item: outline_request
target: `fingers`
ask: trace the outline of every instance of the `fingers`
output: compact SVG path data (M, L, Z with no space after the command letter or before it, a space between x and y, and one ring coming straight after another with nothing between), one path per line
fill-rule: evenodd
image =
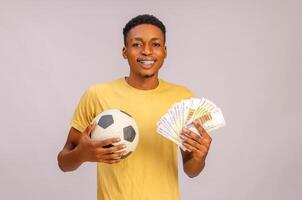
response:
M191 154L192 152L192 156L197 160L204 160L208 153L209 149L203 146L202 145L202 149L198 149L186 143L183 143L183 144L190 152Z
M119 138L109 138L109 139L98 141L91 140L91 144L93 149L92 152L94 158L92 159L96 162L101 162L111 164L117 163L121 161L123 156L126 155L127 151L124 149L127 147L125 143L120 144L112 145L122 140Z
M102 148L98 151L100 152L98 153L109 154L117 152L122 152L120 151L126 148L126 145L124 144L118 144L120 145L113 146L109 148Z
M187 136L185 137L190 138L196 141L196 142L200 142L201 136L195 133L189 129L185 128L184 127L183 132L186 134L180 134L183 136Z
M201 133L202 133L202 136L199 135L188 129L185 129L183 130L184 132L180 134L180 137L183 141L184 146L190 150L193 151L196 149L202 151L207 152L210 146L212 139L199 123L194 122L194 124L197 130Z
M180 138L185 142L198 148L201 146L207 146L205 147L209 148L212 140L210 136L206 137L204 136L200 136L197 134L189 130L190 131L185 132L185 134L180 134Z
M193 121L193 123L195 127L198 131L202 137L203 138L209 143L211 143L212 139L207 132L203 127L198 121Z
M123 155L127 153L127 151L121 151L123 152L119 152L108 154L102 154L98 155L98 159L107 160L117 160L121 159Z
M194 153L198 152L198 149L191 145L185 142L183 144L190 152Z
M99 154L98 157L98 162L104 162L102 163L112 164L120 162L123 158L123 156L127 154L127 151L123 151L117 152L115 150L115 153ZM117 149L115 148L111 147L114 149ZM107 148L106 150L108 150Z
M198 131L201 136L205 136L203 135L207 132L205 130L197 120L193 121L193 124Z
M193 139L188 136L188 137L181 135L182 140L183 138L183 143L182 143L184 146L186 148L191 152L193 157L197 160L204 160L208 153L210 145L209 143L205 142L205 139L199 136L197 136L201 139L198 139L198 143L197 141ZM193 134L198 135L192 132L191 135Z
M184 134L180 134L180 138L184 141L182 142L189 144L194 147L198 149L199 149L201 145L200 136L196 136L198 135L194 133L191 131L186 131L188 130L185 131L186 135Z
M113 138L110 138L105 140L99 141L92 141L95 148L96 147L102 147L113 144L114 143L119 142L121 139L117 137Z
M96 150L97 158L102 159L119 159L127 153L126 149L125 151L126 145L124 144L121 144L107 148L99 148Z

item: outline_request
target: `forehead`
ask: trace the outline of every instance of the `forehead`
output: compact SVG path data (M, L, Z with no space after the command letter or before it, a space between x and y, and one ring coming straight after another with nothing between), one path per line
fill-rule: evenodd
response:
M160 28L159 28L156 26L149 24L142 24L134 27L128 32L127 36L127 40L129 40L130 41L135 39L136 38L141 38L145 40L150 40L153 38L157 38L163 41L164 41L164 35Z

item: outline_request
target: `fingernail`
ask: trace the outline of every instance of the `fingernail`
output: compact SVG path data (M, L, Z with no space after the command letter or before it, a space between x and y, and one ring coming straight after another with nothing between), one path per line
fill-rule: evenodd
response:
M115 138L115 141L118 142L122 139L119 138Z

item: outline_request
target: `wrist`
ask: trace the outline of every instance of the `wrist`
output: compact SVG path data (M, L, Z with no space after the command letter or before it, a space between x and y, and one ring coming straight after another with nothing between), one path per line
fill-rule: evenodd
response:
M75 161L80 165L85 162L88 160L86 160L81 147L79 146L78 146L74 149L75 153L74 151L75 155L74 153L75 157Z
M199 158L193 157L192 156L192 160L195 162L201 164L199 165L204 165L205 163L206 157Z

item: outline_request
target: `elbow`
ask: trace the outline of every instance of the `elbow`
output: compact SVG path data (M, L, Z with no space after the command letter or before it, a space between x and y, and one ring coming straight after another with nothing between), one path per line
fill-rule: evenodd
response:
M196 173L185 172L188 177L190 178L194 178L200 174L200 172Z
M58 154L57 159L57 161L59 169L63 172L68 172L76 170L80 164L78 165L72 165L69 163L68 162L65 157L63 152L62 151Z
M65 169L62 164L62 157L61 152L60 152L57 157L57 163L59 168L62 172L66 172L69 171Z
M205 164L204 162L201 166L196 167L192 167L192 165L190 166L186 164L184 164L184 171L189 178L193 178L197 176L203 171Z
M197 176L195 175L193 175L187 174L188 177L192 179L193 178Z
M68 170L67 170L63 167L62 166L59 162L58 165L59 169L63 172L68 172Z

